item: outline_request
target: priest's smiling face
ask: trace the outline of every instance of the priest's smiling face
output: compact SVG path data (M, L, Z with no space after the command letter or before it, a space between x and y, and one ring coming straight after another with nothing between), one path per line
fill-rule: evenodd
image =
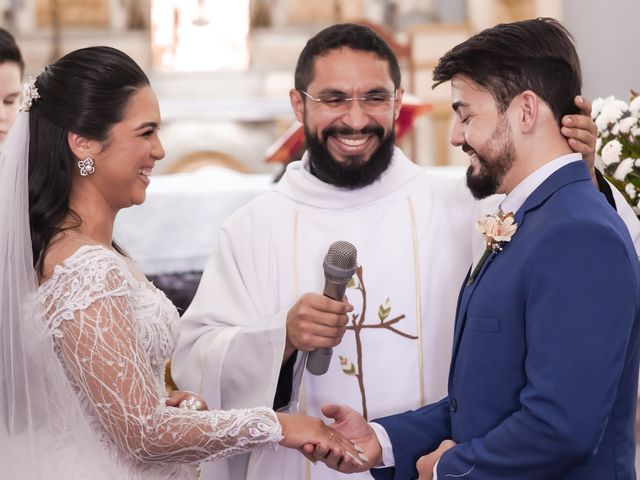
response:
M312 172L323 181L345 188L359 188L372 183L387 169L391 161L395 141L394 128L400 110L402 89L396 91L389 70L388 62L378 57L375 53L342 47L315 58L314 75L305 92L293 91L291 95L292 104L298 120L303 123L311 162Z
M469 78L463 75L456 75L451 79L452 107L456 114L450 137L452 145L461 147L470 158L470 164L466 174L468 188L475 198L481 199L496 193L504 193L505 179L513 167L516 155L512 131L507 113L499 111L497 102L490 92Z

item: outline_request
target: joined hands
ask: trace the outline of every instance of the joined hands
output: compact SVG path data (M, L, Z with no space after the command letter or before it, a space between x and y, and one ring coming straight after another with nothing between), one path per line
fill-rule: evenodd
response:
M306 458L315 463L316 459L312 453L316 450L323 451L339 464L354 469L350 471L365 471L361 467L365 458L362 454L362 449L344 436L338 431L326 425L320 419L302 415L283 413L277 413L278 419L282 427L283 440L279 443L285 447L298 449Z
M327 427L357 446L359 462L345 462L344 456L336 455L336 452L322 444L312 445L308 444L303 446L302 451L306 457L313 461L322 461L329 467L343 473L364 472L376 466L382 466L382 451L377 438L373 430L364 418L357 412L348 406L331 404L322 406L322 413L326 416L334 419L334 423Z

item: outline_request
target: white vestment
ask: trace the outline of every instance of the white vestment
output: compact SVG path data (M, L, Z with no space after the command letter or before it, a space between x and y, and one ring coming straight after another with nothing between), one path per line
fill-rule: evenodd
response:
M348 300L355 308L348 318L357 330L347 330L341 344L335 348L328 373L317 377L304 370L307 354L298 353L294 371L293 397L288 409L321 417L320 406L327 403L348 404L362 413L365 403L369 419L413 409L445 397L457 298L460 286L473 260L479 258L485 245L473 224L480 214L497 211L501 195L479 202L473 200L463 180L430 175L407 159L397 147L391 165L378 182L357 190L345 190L322 182L309 172L308 158L292 163L274 191L260 196L236 212L223 226L218 245L208 264L193 302L183 317L180 337L171 368L179 387L203 394L210 408L234 408L272 405L285 349L286 313L302 293L323 291L324 280L322 262L330 244L337 240L347 240L357 247L360 276L347 291ZM330 470L321 463L311 465L296 451L281 448L276 451L263 451L203 465L203 480L359 479L371 478L370 473L343 475Z

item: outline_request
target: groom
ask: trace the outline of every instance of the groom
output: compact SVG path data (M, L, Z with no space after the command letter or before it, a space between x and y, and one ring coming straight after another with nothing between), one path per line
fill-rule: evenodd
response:
M421 409L376 420L370 426L348 407L326 406L323 412L336 420L334 427L366 448L376 479L446 478L539 480L544 479L591 480L634 478L634 422L638 374L638 339L640 323L640 264L624 224L593 186L580 154L573 154L558 129L561 116L572 111L571 99L581 91L579 60L568 32L553 19L538 19L500 25L484 31L446 53L433 73L436 84L451 80L452 106L457 116L450 139L471 157L466 181L474 196L482 198L495 193L507 193L501 207L502 213L485 221L503 229L503 238L485 234L488 251L467 277L459 295L447 398ZM335 468L350 471L319 448L313 454Z

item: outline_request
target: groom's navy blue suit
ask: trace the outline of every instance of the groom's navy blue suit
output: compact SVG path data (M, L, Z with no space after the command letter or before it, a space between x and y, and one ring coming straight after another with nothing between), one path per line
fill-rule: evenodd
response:
M419 457L436 449L442 440L450 438L459 444L441 457L437 468L438 480L458 478L480 480L512 479L525 480L597 480L634 479L635 432L634 425L638 376L640 289L640 265L626 227L592 184L584 162L574 162L559 169L535 190L516 213L517 232L503 250L490 257L474 282L463 286L459 299L447 398L418 410L375 420L384 426L393 444L396 467L372 471L375 477L405 480L418 477L415 465Z

